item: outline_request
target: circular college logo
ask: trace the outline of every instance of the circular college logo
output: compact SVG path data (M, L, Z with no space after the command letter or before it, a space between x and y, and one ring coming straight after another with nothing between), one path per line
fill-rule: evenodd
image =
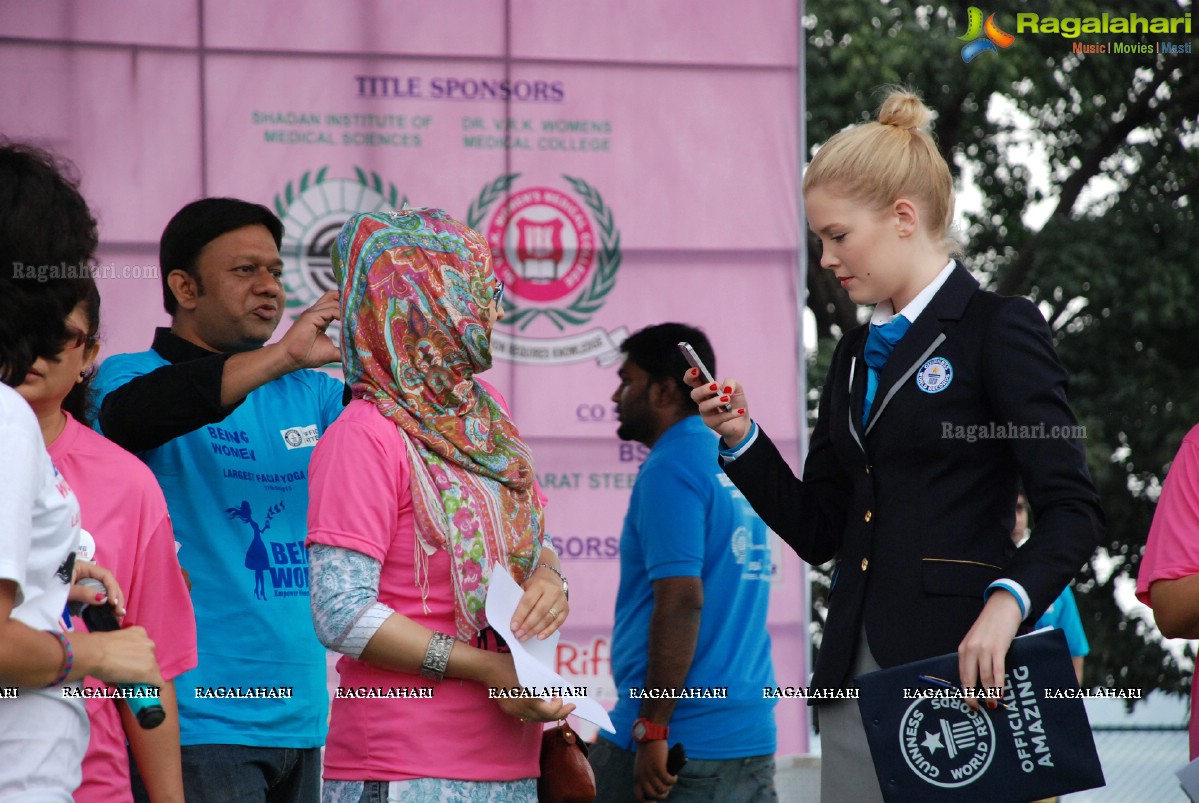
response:
M521 173L508 173L483 188L470 206L465 223L485 235L491 250L496 273L505 283L505 321L492 334L493 355L503 359L523 363L562 364L593 360L604 366L619 361L619 343L628 335L624 326L610 332L600 327L565 335L566 329L585 326L602 307L608 294L612 291L621 262L620 237L610 209L599 192L582 178L563 175L564 187L542 185L513 187ZM557 336L535 337L524 335L538 319L549 322Z
M953 788L968 785L983 775L991 764L996 748L996 732L989 719L980 711L971 711L960 698L918 698L907 710L900 721L899 734L900 749L910 769L925 782L944 788Z
M496 272L515 296L535 302L554 302L570 294L589 278L595 264L595 234L590 221L581 207L567 194L545 187L533 187L509 197L493 215L485 235L491 248Z
M274 207L286 227L280 250L284 263L284 279L287 306L293 319L327 291L338 289L332 267L332 253L336 238L347 219L356 213L388 211L401 208L408 198L400 196L395 184L384 181L377 173L355 168L356 179L327 179L327 165L315 172L307 171L296 181L288 183L283 192L275 196ZM337 321L329 329L330 336L337 342Z
M953 376L953 368L949 361L940 357L934 357L925 362L917 372L916 381L918 388L927 393L938 393L946 389L951 383Z
M504 174L482 190L469 209L466 224L486 235L497 272L511 295L504 298L509 323L523 329L538 318L545 317L561 330L570 325L584 325L599 309L614 286L621 260L619 231L615 227L612 214L598 191L582 179L562 175L570 190L541 186L512 189L520 173Z
M283 437L288 445L293 448L299 447L302 443L303 439L299 431L293 428L285 431Z

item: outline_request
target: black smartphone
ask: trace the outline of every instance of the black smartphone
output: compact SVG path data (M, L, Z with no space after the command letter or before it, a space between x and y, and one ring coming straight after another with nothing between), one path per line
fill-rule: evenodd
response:
M677 343L678 348L692 368L696 369L709 385L716 384L716 380L712 377L711 373L690 344L685 341ZM725 403L722 408L727 412L732 411L731 403Z
M668 752L666 767L668 773L672 775L677 775L685 765L687 761L686 753L682 743L676 743Z

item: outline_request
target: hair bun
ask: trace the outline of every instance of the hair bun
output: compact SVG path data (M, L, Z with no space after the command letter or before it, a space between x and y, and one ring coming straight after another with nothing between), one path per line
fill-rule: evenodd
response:
M889 94L878 111L878 123L905 129L917 129L926 127L930 121L931 114L918 95L910 91L902 89L894 89Z

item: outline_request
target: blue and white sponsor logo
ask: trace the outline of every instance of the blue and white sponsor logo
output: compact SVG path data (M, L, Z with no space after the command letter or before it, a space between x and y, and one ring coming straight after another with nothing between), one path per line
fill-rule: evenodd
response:
M318 429L316 423L301 427L293 427L279 431L288 450L310 447L314 446L319 438Z

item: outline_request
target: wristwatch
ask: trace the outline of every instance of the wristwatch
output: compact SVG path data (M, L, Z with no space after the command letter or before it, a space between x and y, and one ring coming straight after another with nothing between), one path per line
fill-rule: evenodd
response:
M632 725L632 734L636 743L643 744L650 741L667 740L669 733L669 726L657 724L645 718L637 718Z
M535 569L545 568L555 573L560 578L562 585L562 590L565 597L569 600L569 586L565 577L559 569L547 563L542 562L537 565Z

